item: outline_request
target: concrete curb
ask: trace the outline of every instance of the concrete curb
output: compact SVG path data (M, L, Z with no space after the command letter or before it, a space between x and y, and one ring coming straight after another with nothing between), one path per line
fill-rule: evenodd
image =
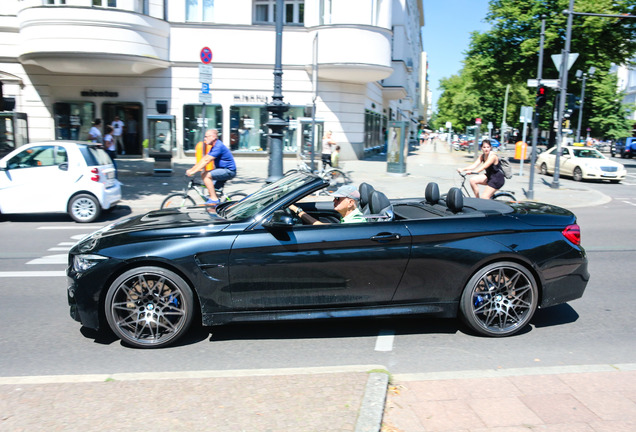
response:
M382 425L382 421L384 412L386 397L388 389L389 377L387 373L376 372L368 374L369 376L355 428L355 432L379 432Z

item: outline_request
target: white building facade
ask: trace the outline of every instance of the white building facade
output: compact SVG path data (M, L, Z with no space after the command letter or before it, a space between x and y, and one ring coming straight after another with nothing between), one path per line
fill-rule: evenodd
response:
M3 0L0 12L0 79L5 97L15 98L15 111L28 114L30 141L57 139L86 139L93 119L100 118L109 125L117 115L126 123L126 154L142 154L142 141L150 135L149 119L161 113L174 117L174 156L191 156L204 128L219 128L222 141L236 153L267 153L270 114L266 109L273 93L273 70L275 58L275 0ZM421 0L284 0L284 26L282 48L282 90L290 126L284 140L284 152L294 154L302 137L298 131L299 119L311 117L314 104L316 117L341 145L343 159L362 158L379 150L384 143L383 130L388 121L406 121L409 136L414 136L421 117L422 98L420 94L423 9ZM212 78L208 96L203 96L200 79L201 51L208 46L212 53Z

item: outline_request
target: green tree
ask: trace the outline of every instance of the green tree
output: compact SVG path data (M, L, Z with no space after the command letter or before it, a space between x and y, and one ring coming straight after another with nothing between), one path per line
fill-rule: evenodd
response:
M588 124L591 129L591 136L598 136L601 134L606 138L615 140L619 138L631 135L632 120L628 118L629 114L634 110L634 106L623 104L624 92L617 93L617 75L610 73L602 72L589 84L594 90L590 99L586 97L584 105L584 115L590 100L592 108L588 117ZM581 135L585 136L585 129L581 127ZM582 122L585 128L586 123Z
M517 125L520 107L524 105L534 105L534 88L527 88L527 79L536 77L537 72L541 19L545 16L546 24L544 50L543 79L558 79L558 72L550 59L551 54L560 54L564 46L567 16L561 12L569 7L569 0L539 0L529 1L507 0L491 0L486 20L492 24L491 30L484 33L473 32L462 70L459 75L461 84L443 81L441 87L444 93L440 96L438 104L440 121L451 115L466 121L475 116L485 118L498 125L501 121L506 85L511 84L506 122L510 125ZM574 16L570 52L580 54L572 70L588 70L590 66L596 67L597 71L608 71L612 64L626 64L636 53L636 20L629 18L617 18ZM574 11L610 14L623 14L636 13L636 0L576 0ZM613 104L617 96L606 87L593 85L590 79L589 93L586 97L584 116L590 117L613 108L624 114L625 110ZM609 127L610 122L591 121L597 134L603 135L615 130L616 125ZM576 81L572 71L567 91L576 94L580 93L580 82ZM458 87L467 92L464 98L471 103L459 104ZM544 115L543 128L549 128L551 124L551 115ZM551 112L552 101L551 97L544 113ZM450 103L450 107L445 107L443 103Z

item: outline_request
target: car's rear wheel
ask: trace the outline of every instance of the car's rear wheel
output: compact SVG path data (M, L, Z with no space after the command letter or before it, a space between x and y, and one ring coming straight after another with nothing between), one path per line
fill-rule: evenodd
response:
M73 197L69 203L68 208L68 212L72 219L81 223L89 223L95 221L101 213L101 207L97 198L89 194L80 194Z
M542 163L540 167L540 173L543 175L548 175L547 165L546 163Z
M106 295L104 307L106 318L111 329L126 344L139 348L159 348L173 343L185 334L190 326L194 315L194 303L192 290L182 278L173 272L159 267L146 266L129 270L120 276L111 284Z
M485 266L476 272L465 287L460 302L460 308L463 319L471 329L482 335L494 337L510 336L518 332L528 324L538 306L538 289L536 281L532 275L525 267L513 262L500 262Z
M583 175L582 171L580 167L575 167L573 171L573 180L576 181L582 181L583 177Z

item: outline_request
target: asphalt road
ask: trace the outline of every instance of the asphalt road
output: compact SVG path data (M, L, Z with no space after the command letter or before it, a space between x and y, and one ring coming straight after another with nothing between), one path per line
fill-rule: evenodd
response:
M636 229L632 223L636 201L636 165L622 159L631 171L630 178L620 185L591 184L613 199L604 205L576 209L590 263L591 280L583 298L564 305L538 311L529 330L515 337L499 339L470 336L458 320L419 318L343 320L230 325L223 327L195 329L177 346L161 350L138 350L127 348L111 337L83 330L69 316L66 302L65 253L78 238L103 224L80 225L63 216L3 218L0 222L0 235L4 246L0 256L0 352L1 376L9 376L274 368L383 364L393 373L406 373L544 366L632 363L636 357L636 337L633 331L633 308L636 303L632 272ZM108 217L113 219L128 213L123 210ZM43 277L42 271L53 272Z

